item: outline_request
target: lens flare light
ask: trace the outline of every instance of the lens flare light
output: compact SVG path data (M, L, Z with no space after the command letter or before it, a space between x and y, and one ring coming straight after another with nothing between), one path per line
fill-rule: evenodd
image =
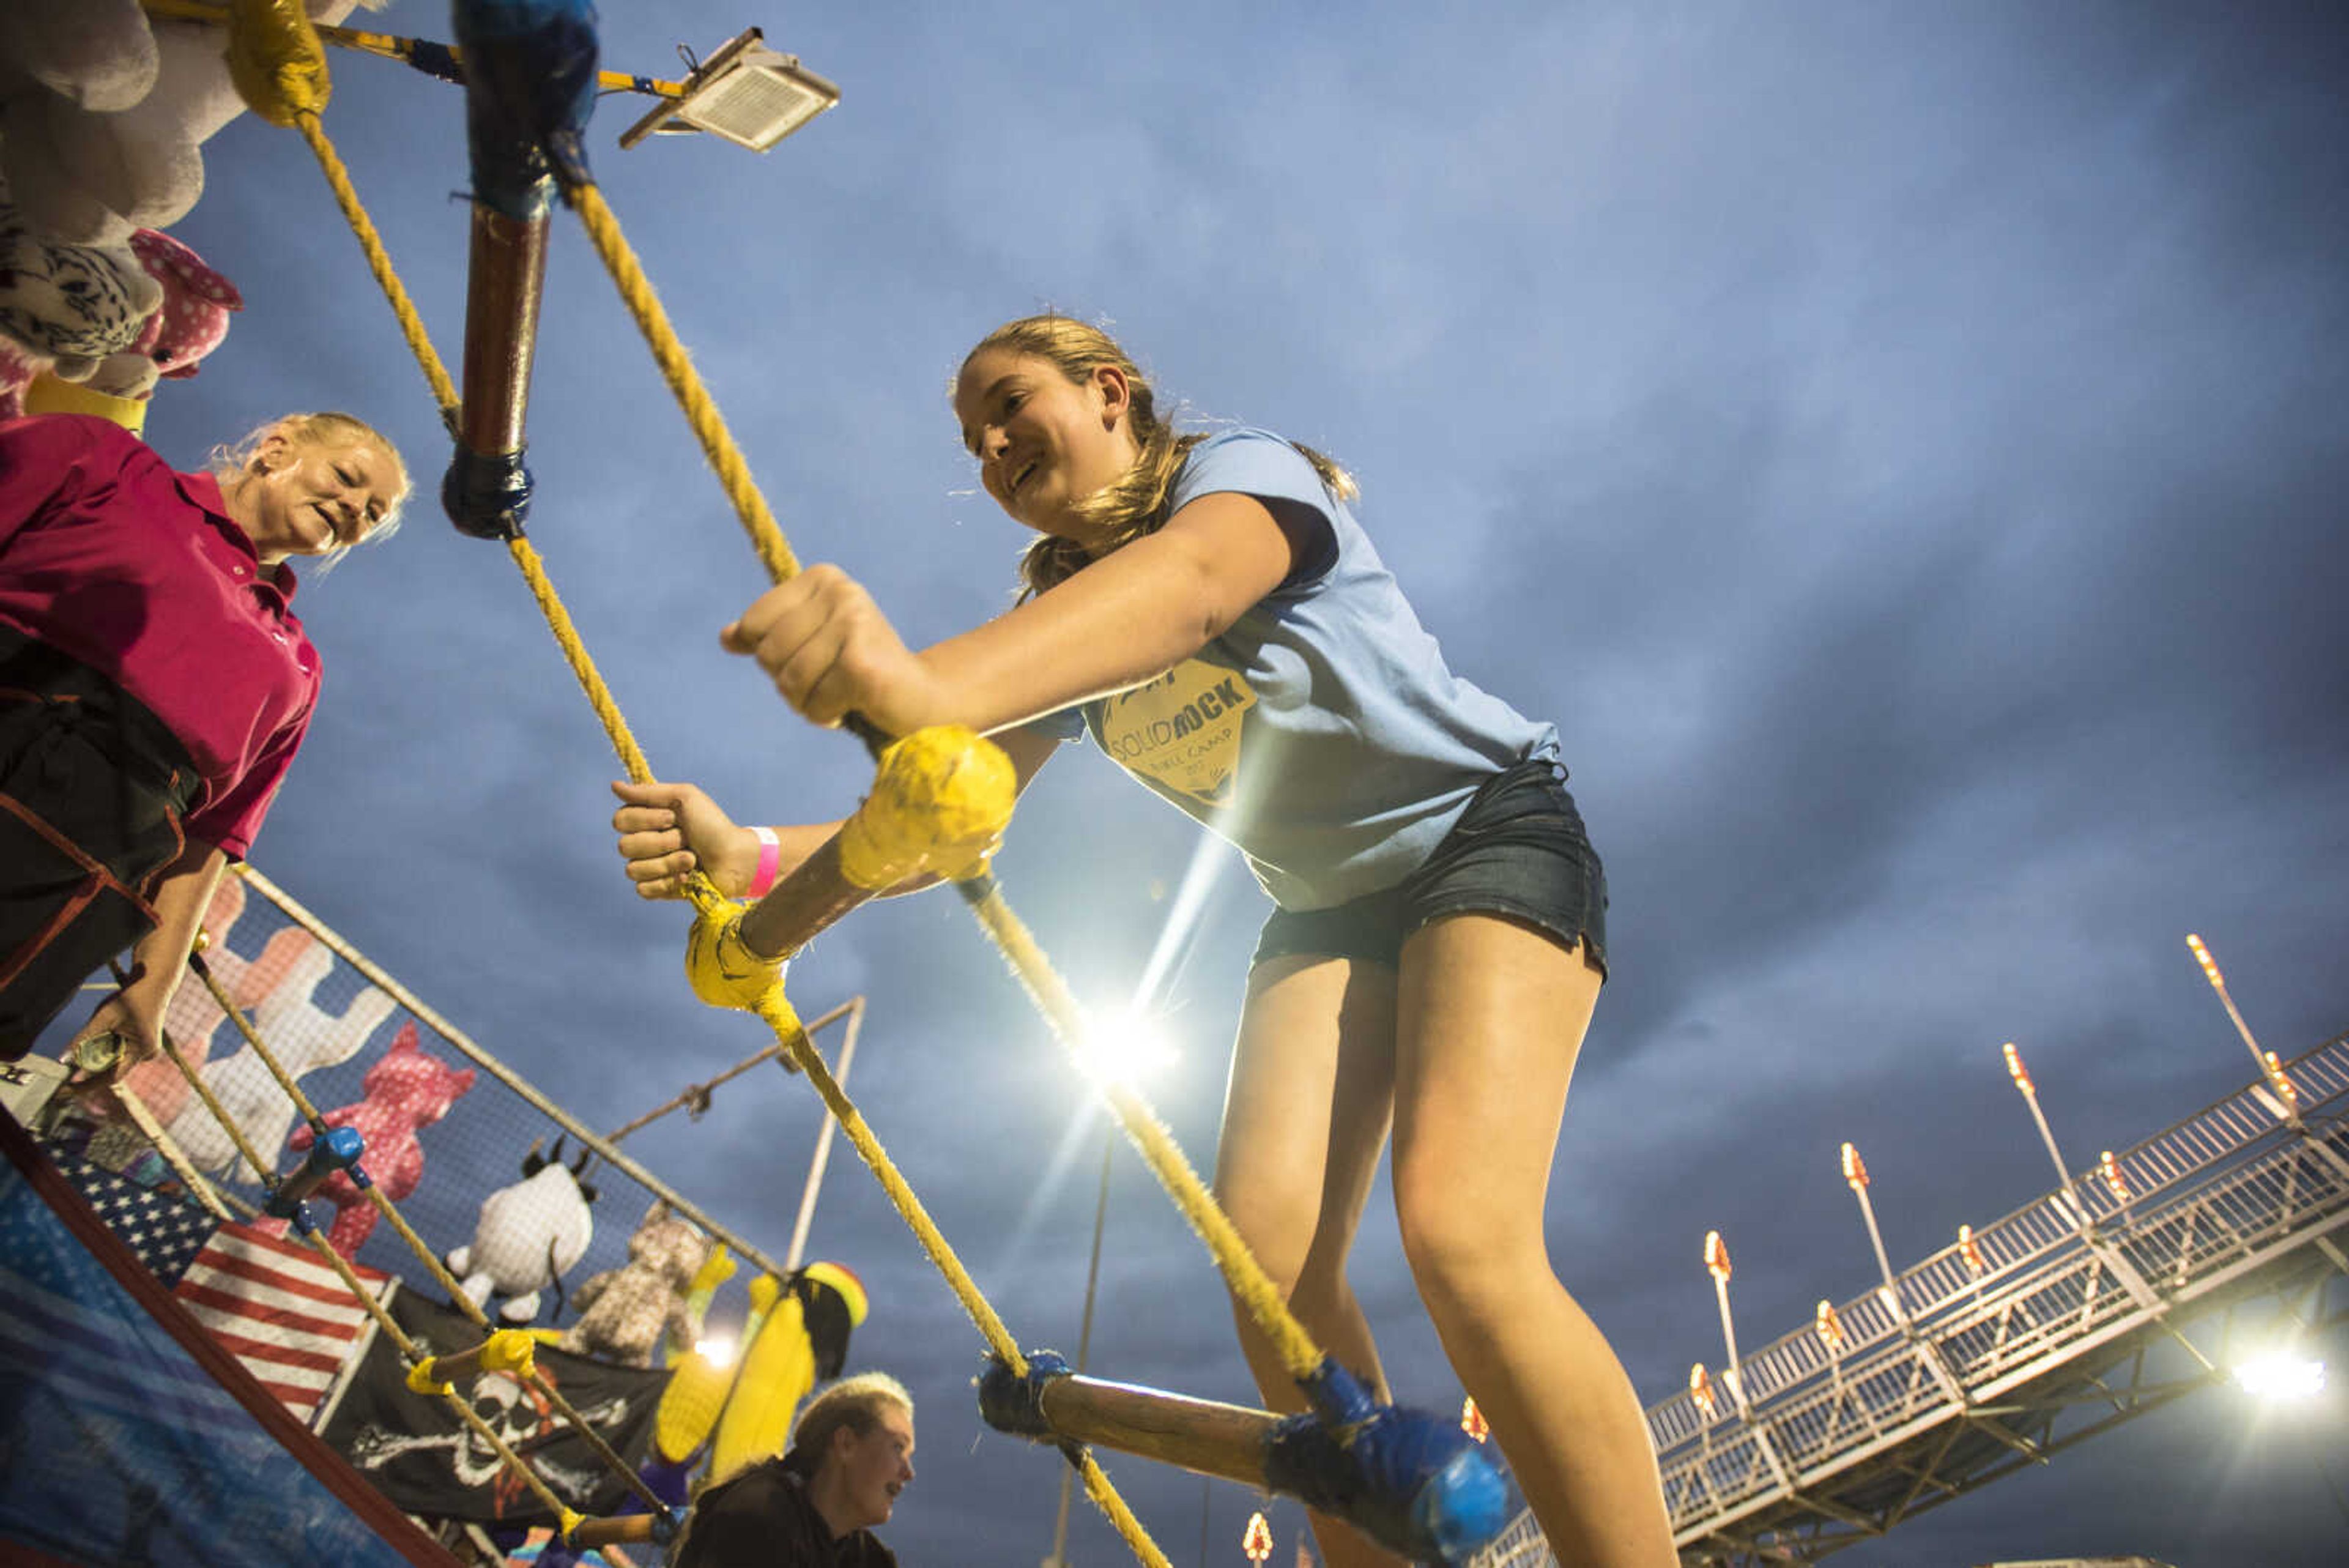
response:
M1085 1033L1082 1056L1088 1073L1112 1085L1133 1086L1179 1059L1159 1017L1133 1007L1112 1009L1094 1019Z
M2237 1367L2234 1380L2247 1392L2268 1402L2283 1403L2308 1399L2322 1392L2325 1386L2325 1363L2287 1352L2273 1352L2244 1363Z

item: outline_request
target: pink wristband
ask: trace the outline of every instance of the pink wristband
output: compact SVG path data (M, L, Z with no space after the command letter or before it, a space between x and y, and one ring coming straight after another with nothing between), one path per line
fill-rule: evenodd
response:
M779 837L771 827L759 826L750 830L761 840L761 849L755 871L746 896L752 900L762 898L776 883L780 858Z

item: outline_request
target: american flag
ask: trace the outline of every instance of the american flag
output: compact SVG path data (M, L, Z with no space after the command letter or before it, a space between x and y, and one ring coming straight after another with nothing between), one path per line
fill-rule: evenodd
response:
M189 1267L173 1293L202 1326L296 1417L307 1421L372 1319L334 1271L308 1246L243 1223L220 1226ZM354 1265L354 1272L378 1300L384 1297L388 1275Z
M98 1218L125 1243L160 1282L169 1287L177 1281L216 1225L213 1216L175 1189L150 1187L113 1173L57 1146L48 1150L58 1171L80 1191Z

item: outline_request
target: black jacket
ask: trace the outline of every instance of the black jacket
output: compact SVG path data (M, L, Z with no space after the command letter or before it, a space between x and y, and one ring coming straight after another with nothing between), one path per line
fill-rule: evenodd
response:
M895 1555L868 1531L860 1529L836 1539L808 1497L802 1483L776 1459L761 1462L703 1493L696 1504L674 1568L897 1568Z

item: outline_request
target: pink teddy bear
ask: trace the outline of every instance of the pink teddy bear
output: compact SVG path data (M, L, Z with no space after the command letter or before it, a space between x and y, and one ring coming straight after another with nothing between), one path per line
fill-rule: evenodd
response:
M185 244L158 230L143 229L134 232L129 244L147 272L162 288L162 304L127 349L102 361L86 384L89 389L117 398L136 399L149 396L158 379L185 379L196 376L199 362L223 341L231 327L230 315L244 307L237 288Z
M137 333L124 347L100 359L70 389L47 377L31 380L23 396L24 411L98 412L136 431L143 426L148 400L160 379L185 379L196 375L199 362L225 339L233 313L243 308L237 288L184 243L156 230L141 229L132 234L126 248L160 292L160 301L145 317ZM112 402L92 402L89 394Z
M387 1197L397 1202L413 1194L423 1175L424 1155L416 1137L418 1130L439 1121L474 1084L474 1070L455 1068L421 1052L417 1023L412 1019L404 1023L383 1056L367 1069L363 1080L365 1099L325 1114L329 1127L354 1127L367 1142L361 1165ZM378 1211L346 1175L338 1173L323 1183L317 1192L339 1211L328 1232L328 1242L347 1258L354 1259L377 1223ZM288 1144L296 1152L307 1150L315 1137L305 1124L295 1128Z

